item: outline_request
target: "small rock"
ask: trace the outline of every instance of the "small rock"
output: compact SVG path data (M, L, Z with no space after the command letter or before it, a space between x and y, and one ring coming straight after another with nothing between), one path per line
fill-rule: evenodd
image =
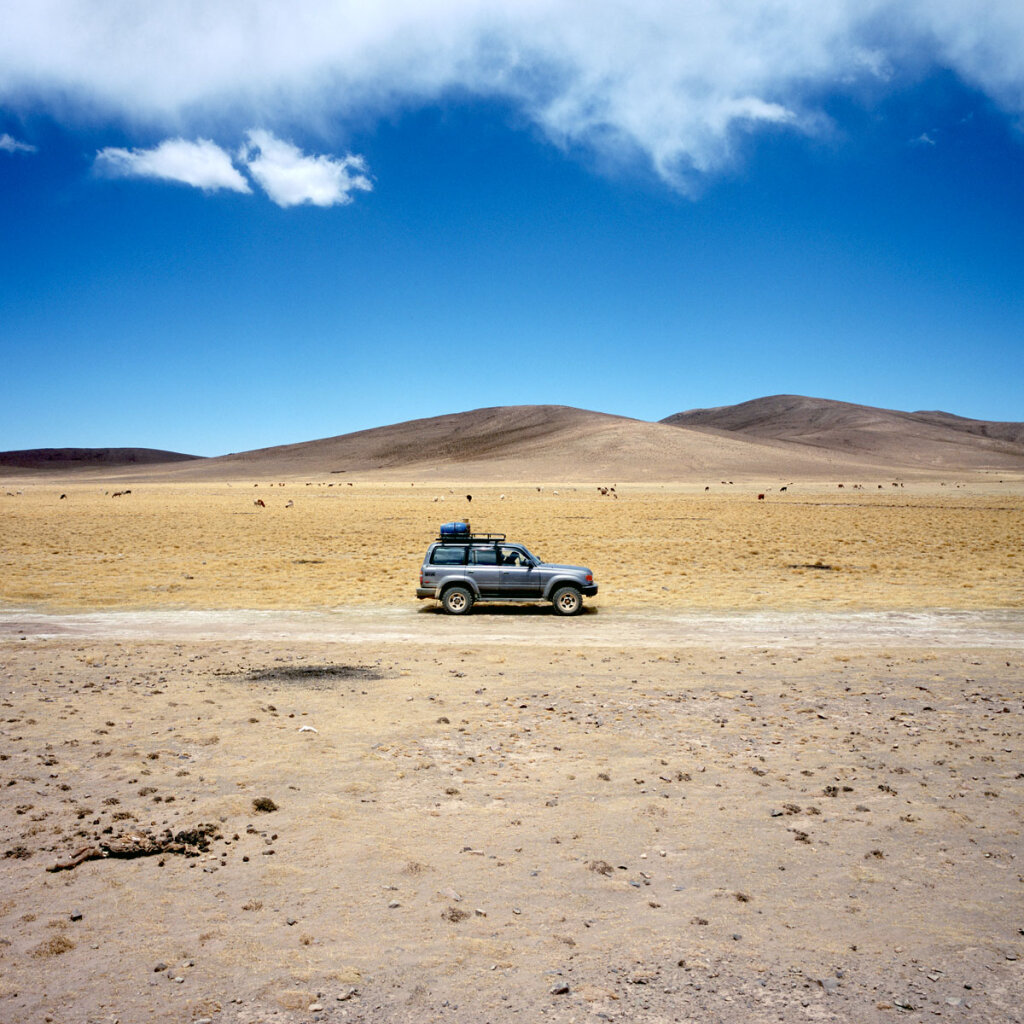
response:
M165 971L168 969L168 964L160 962L153 967L153 971L157 973Z
M309 1005L308 1012L319 1012L323 1011L324 1007L319 1003L316 1002Z
M550 990L550 994L555 995L566 995L570 993L570 987L568 983L560 982L553 986Z
M297 923L297 919L293 917L286 918L286 924L289 926L293 926Z
M74 922L82 920L83 916L81 911L76 910L70 914L70 921Z

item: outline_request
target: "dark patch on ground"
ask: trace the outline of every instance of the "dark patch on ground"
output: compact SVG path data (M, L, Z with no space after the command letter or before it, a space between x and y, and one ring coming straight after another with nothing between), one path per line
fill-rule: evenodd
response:
M385 678L385 673L377 667L360 665L300 665L278 666L251 670L244 675L245 680L252 682L276 682L313 684L327 680L379 680Z

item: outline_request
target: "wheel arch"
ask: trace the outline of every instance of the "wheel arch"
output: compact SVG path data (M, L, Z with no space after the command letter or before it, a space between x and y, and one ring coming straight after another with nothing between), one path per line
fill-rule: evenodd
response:
M562 587L568 586L580 592L581 598L583 594L583 588L579 581L571 577L556 577L547 584L543 592L543 597L546 601L552 599L556 591Z
M468 590L476 601L480 596L479 590L474 581L468 578L450 577L444 580L437 589L437 598L441 599L446 591L454 586L458 586Z

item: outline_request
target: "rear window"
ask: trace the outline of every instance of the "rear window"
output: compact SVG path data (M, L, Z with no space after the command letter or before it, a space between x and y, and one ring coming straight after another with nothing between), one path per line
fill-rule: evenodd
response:
M497 550L493 547L487 548L471 548L471 560L473 564L482 565L498 565Z
M466 546L455 546L445 545L436 547L433 551L430 559L431 564L440 565L463 565L466 561Z

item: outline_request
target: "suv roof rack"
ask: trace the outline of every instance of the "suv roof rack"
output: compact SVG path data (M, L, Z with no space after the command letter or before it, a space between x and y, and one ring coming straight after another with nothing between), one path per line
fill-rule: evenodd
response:
M502 533L488 533L484 534L469 534L461 536L438 536L437 542L446 544L463 543L472 543L501 542L506 540L506 534Z

